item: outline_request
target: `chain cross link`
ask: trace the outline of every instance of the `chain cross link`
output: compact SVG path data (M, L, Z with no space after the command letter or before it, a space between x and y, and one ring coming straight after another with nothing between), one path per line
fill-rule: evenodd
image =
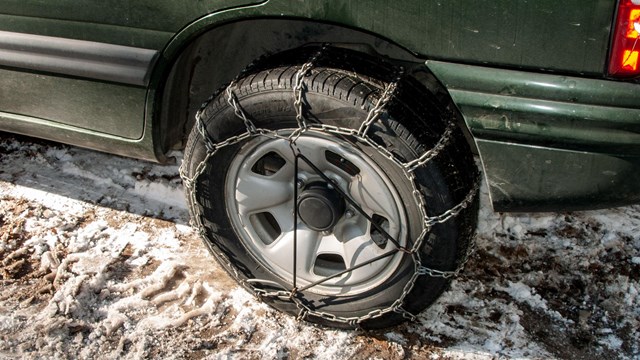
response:
M232 81L226 89L227 99L228 104L233 108L236 116L242 120L248 133L253 134L257 133L257 129L251 120L247 116L241 107L238 100L233 91L233 89L236 85L236 81Z
M427 163L437 156L447 145L451 141L453 132L456 127L454 122L450 121L447 126L443 134L435 146L431 149L423 154L419 157L403 165L410 173L419 167Z
M325 44L305 63L296 72L293 86L294 102L294 106L296 113L296 119L298 127L289 137L292 145L302 133L307 130L308 126L303 107L304 99L304 79L309 73L328 46Z
M367 117L358 130L358 135L365 136L369 130L371 125L377 120L378 120L382 113L386 111L386 108L388 104L394 96L397 90L399 82L404 74L404 69L401 67L396 70L396 75L393 81L388 83L385 87L384 91L382 95L368 113Z

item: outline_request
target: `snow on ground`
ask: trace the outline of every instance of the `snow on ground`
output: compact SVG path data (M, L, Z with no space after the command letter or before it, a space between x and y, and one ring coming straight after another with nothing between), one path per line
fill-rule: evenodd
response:
M189 225L177 165L163 166L0 133L0 358L178 358L261 358L270 359L303 358L338 359L378 358L385 359L421 358L483 359L499 358L640 359L640 206L579 213L507 215L492 213L484 188L477 239L478 248L461 277L453 281L451 289L412 323L381 331L339 331L311 326L270 309L239 288L210 257Z

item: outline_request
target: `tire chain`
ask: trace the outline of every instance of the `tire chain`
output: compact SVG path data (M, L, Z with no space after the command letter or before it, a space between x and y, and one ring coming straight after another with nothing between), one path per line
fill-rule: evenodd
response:
M426 214L424 197L418 188L414 171L436 157L452 140L455 123L450 120L435 146L414 160L405 162L366 135L373 123L386 111L386 107L393 97L402 78L403 69L397 69L395 79L386 85L382 95L370 110L365 120L359 129L345 128L322 124L308 124L303 112L304 80L326 47L326 44L296 71L294 87L294 103L298 128L286 137L276 131L256 128L242 108L233 90L236 86L240 75L247 73L252 64L226 87L226 101L233 109L236 116L242 120L247 130L245 133L217 142L208 134L203 118L204 109L216 96L209 97L196 114L196 126L202 137L208 154L198 165L192 177L188 177L185 162L180 169L180 175L190 199L191 222L203 239L207 239L206 228L203 221L202 206L198 203L195 190L198 178L204 173L211 158L219 149L236 144L253 137L262 136L289 141L294 152L293 147L301 134L307 131L317 131L336 135L349 136L357 142L370 146L397 165L413 187L412 193L423 219L423 229L411 249L399 249L411 256L414 264L414 271L399 297L387 308L373 310L364 316L354 317L340 317L329 313L312 310L296 297L297 290L268 291L257 287L252 283L274 283L257 279L244 280L226 255L211 245L208 245L218 260L230 271L243 287L253 292L258 299L273 298L293 302L299 310L297 320L305 320L309 316L358 327L362 322L393 312L398 313L408 320L414 321L416 316L403 308L404 299L412 290L419 276L437 277L447 279L458 277L475 249L475 244L472 240L455 271L436 270L422 265L419 253L423 241L434 225L444 223L455 217L472 203L477 195L480 183L479 176L475 181L467 196L458 204L440 215L432 216Z

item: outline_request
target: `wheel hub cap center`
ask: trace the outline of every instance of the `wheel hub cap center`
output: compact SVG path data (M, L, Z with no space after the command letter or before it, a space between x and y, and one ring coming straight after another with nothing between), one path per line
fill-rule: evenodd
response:
M343 215L346 207L344 200L338 192L331 188L325 183L318 182L307 185L298 198L298 214L301 220L311 229L317 231L326 231L332 229Z

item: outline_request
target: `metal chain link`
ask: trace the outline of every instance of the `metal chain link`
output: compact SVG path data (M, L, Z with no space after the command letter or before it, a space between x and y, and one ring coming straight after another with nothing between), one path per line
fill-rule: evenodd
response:
M468 247L466 252L463 257L458 267L453 271L444 271L428 268L430 267L420 266L417 270L417 275L424 275L435 278L439 277L447 279L458 277L463 270L475 250L475 242L471 242Z
M296 113L296 120L298 124L298 128L302 129L306 129L307 127L306 119L303 113L303 99L304 91L303 93L304 77L306 76L313 66L313 63L310 59L310 61L302 65L296 73L293 87L294 101L294 105Z
M427 163L437 156L447 145L451 141L453 132L456 127L455 122L449 122L443 134L436 145L430 150L426 152L422 155L416 159L409 162L403 165L410 173L419 167Z
M395 73L394 80L388 83L382 95L368 113L367 117L358 130L358 134L361 136L365 136L374 122L379 119L383 112L385 112L388 104L391 100L397 91L398 85L404 74L404 68L400 67L397 68Z
M242 109L236 96L234 92L233 93L233 89L236 85L236 81L232 81L226 89L227 98L227 102L234 110L235 115L241 119L242 119L246 129L249 134L255 134L257 130L255 126L251 120L250 120Z
M293 144L305 131L317 131L342 136L348 136L355 141L372 147L381 155L396 164L412 185L412 194L422 217L422 231L407 254L413 258L414 271L399 297L387 308L377 309L359 317L340 317L330 313L313 310L302 302L296 289L288 290L267 291L253 284L267 281L257 279L243 279L231 262L226 254L216 249L214 245L209 245L218 259L230 270L243 287L251 290L258 299L273 298L293 302L298 309L298 320L304 320L313 317L356 326L370 319L380 317L392 312L400 314L408 320L413 320L417 317L403 308L405 298L412 290L419 276L438 277L448 279L459 275L474 249L473 241L468 247L467 251L455 271L441 271L424 266L420 258L420 249L432 226L446 222L456 216L474 201L479 187L477 180L467 195L460 203L440 215L426 215L426 203L414 173L417 168L426 164L438 155L451 141L455 127L453 122L448 123L440 139L435 146L417 158L408 162L404 162L387 149L366 135L372 124L378 120L393 97L404 70L399 70L395 81L389 83L359 129L344 128L323 124L308 124L303 112L304 79L322 53L322 48L306 63L301 66L296 73L294 87L294 103L298 127L286 136L277 131L257 128L243 110L232 89L236 86L236 80L232 81L226 89L226 99L237 117L242 120L247 132L216 142L207 132L202 116L206 103L196 115L196 126L203 139L207 152L205 159L199 163L192 177L188 177L184 162L180 169L180 174L188 193L193 226L197 228L201 237L207 238L203 212L196 196L197 181L204 174L213 155L222 148L233 145L257 136L262 136L286 140Z
M307 120L304 114L303 104L304 102L304 79L309 73L328 46L325 44L305 63L300 67L296 73L293 87L294 101L294 106L296 113L296 119L298 127L288 138L293 145L297 139L308 127Z

